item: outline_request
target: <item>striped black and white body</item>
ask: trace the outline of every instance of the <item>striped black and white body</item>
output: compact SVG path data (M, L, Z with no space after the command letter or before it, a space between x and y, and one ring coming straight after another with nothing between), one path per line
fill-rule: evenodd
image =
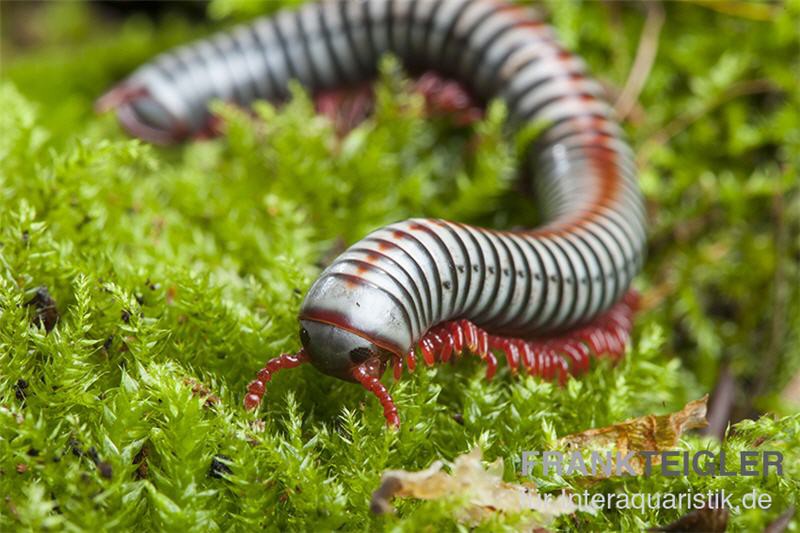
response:
M523 9L490 0L356 0L305 5L295 12L283 12L167 53L140 68L123 83L127 96L115 104L124 123L136 134L156 140L176 140L202 130L208 121L207 102L217 98L246 105L258 98L276 101L287 98L289 81L295 79L311 90L339 87L372 78L381 55L392 52L413 69L433 69L461 82L483 101L498 97L507 103L511 123L519 127L532 123L545 127L524 161L546 221L542 227L522 232L500 232L442 220L412 219L381 228L354 244L325 269L308 292L300 312L306 354L321 370L345 378L350 370L335 360L362 347L370 353L406 354L436 324L463 317L495 335L534 337L565 331L589 322L619 301L642 266L645 244L645 214L632 153L597 82L586 77L585 63L559 45L552 30Z

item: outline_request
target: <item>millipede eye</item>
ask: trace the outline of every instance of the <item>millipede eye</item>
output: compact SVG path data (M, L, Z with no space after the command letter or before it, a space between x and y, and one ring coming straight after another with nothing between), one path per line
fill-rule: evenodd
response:
M310 340L310 336L307 330L306 329L301 327L300 332L300 336L301 342L303 346L307 346L308 345Z
M349 354L350 358L353 363L359 364L369 359L373 355L371 349L364 347L359 347L351 350Z

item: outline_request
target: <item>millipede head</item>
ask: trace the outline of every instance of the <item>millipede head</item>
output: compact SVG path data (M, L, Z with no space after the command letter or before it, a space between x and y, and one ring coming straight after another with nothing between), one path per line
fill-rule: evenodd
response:
M300 338L305 352L308 356L310 361L320 372L348 381L357 381L353 374L353 370L358 366L368 361L383 373L392 355L364 337L337 326L314 320L301 320Z
M386 389L380 382L380 377L384 372L392 354L360 336L336 326L311 320L301 320L301 340L304 348L296 354L284 354L268 361L258 373L256 379L249 383L244 400L244 406L248 411L258 407L265 393L267 383L277 371L298 366L309 361L321 372L349 381L357 382L376 396L383 407L388 426L399 427L399 420L394 402Z

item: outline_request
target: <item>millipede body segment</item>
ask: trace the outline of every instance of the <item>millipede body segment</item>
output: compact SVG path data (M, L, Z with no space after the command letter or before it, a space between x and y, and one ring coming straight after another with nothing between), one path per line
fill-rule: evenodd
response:
M310 361L319 371L362 384L380 398L388 423L400 423L392 400L378 379L389 365L400 371L404 362L413 370L417 353L429 364L467 350L484 358L493 374L497 353L504 353L511 367L558 380L585 369L589 354L623 353L635 300L626 292L642 265L645 246L645 213L632 153L598 83L588 78L584 62L560 46L552 30L524 8L492 0L356 0L311 4L275 15L166 53L143 66L99 100L99 108L115 108L123 125L135 135L156 142L174 142L202 134L209 127L208 101L217 98L246 106L256 98L279 101L288 97L289 81L295 79L315 93L372 79L380 56L392 52L412 71L433 70L466 86L479 101L500 97L508 107L510 123L520 128L532 122L544 128L522 160L546 220L543 226L526 231L496 231L439 219L410 219L378 229L350 247L323 271L308 291L299 313L303 351L271 360L248 389L245 407L256 408L274 371Z

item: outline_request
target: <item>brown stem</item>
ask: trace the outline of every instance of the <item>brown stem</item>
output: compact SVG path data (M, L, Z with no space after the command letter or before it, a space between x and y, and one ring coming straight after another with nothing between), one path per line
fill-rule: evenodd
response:
M660 3L656 2L647 3L647 16L644 26L634 62L625 85L614 106L620 121L624 120L635 106L653 65L657 53L660 33L665 19L664 11Z

